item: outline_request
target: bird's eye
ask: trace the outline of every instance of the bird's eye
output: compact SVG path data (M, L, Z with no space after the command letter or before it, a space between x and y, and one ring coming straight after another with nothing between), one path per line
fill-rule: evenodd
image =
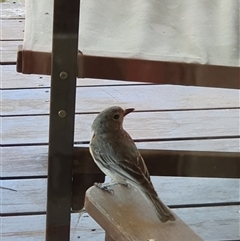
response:
M113 117L114 120L118 120L120 116L117 114L116 113Z

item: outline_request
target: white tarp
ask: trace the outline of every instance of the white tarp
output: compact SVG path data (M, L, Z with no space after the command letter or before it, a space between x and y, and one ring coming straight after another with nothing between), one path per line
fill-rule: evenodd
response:
M79 48L85 55L119 57L163 61L193 63L217 65L230 66L239 66L239 12L240 4L239 0L82 0L80 8L80 29ZM28 50L44 52L51 52L53 0L26 0L26 22L25 29L24 50Z

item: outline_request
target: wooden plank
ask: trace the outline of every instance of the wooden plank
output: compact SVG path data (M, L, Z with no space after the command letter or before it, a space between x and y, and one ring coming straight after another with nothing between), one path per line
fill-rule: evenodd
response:
M238 218L236 214L239 210L239 206L234 206L232 207L217 207L209 209L210 208L181 209L176 210L176 212L184 221L190 225L192 229L200 235L205 241L220 240L239 240L238 225ZM2 217L3 224L2 241L8 241L13 240L22 241L20 240L28 241L32 241L32 237L34 236L34 240L39 241L44 241L45 219L45 215L40 215L36 216ZM104 240L104 231L87 215L82 216L79 223L77 225L77 216L75 213L73 218L72 214L72 230L71 235L74 235L74 240L79 237L87 241L95 241ZM207 214L205 215L201 215L201 219L196 219L198 213ZM223 229L222 226L225 219L226 221ZM220 220L218 216L223 214Z
M1 237L1 241L41 241L45 241L45 231L46 223L45 219L46 219L45 215L38 215L36 216L27 216L11 217L7 217L1 218L2 228ZM79 240L90 241L95 241L104 240L104 232L100 226L92 219L87 214L83 214L78 221L79 215L77 214L71 214L71 241Z
M111 103L111 105L118 105L126 107L136 107L138 111L147 110L192 109L215 108L230 108L235 107L240 108L240 104L239 100L240 90L194 87L163 85L147 85L131 86L121 86L87 87L77 88L76 107L76 112L98 112L106 108L106 104ZM2 110L2 115L42 114L49 113L49 109L50 89L36 89L6 90L2 91L2 99L3 103Z
M131 58L103 57L84 55L84 59L82 62L82 56L79 52L78 59L79 59L78 70L78 77L95 78L136 81L146 81L159 84L170 84L177 85L198 86L224 88L239 89L239 76L240 72L238 67L218 66L183 63L163 62L143 60ZM51 53L38 52L34 51L24 51L20 50L19 52L18 71L27 74L35 73L36 74L45 74L50 75L51 71ZM23 62L29 63L22 65Z
M183 220L186 223L200 236L205 240L213 241L214 240L223 240L227 241L227 240L231 241L236 240L236 241L240 239L239 226L240 225L239 220L239 214L240 206L228 206L226 207L214 207L198 208L180 209L174 210L178 216L180 216Z
M218 241L227 240L231 241L240 239L239 228L239 206L232 206L228 207L195 208L179 209L174 210L181 218L186 223L198 234L206 241ZM45 215L32 215L30 216L1 217L2 229L2 241L34 241L45 241ZM104 231L86 214L82 216L78 224L78 214L72 214L71 227L71 241L77 240L81 239L85 241L95 241L104 240Z
M150 149L165 150L194 151L205 151L226 152L240 152L240 148L239 144L240 142L240 138L235 138L237 139L228 139L206 140L194 140L186 141L188 140L182 141L170 141L164 142L166 141L156 142L137 142L136 144L139 149Z
M38 176L47 175L47 166L48 146L14 146L12 147L0 147L0 152L2 155L2 162L0 162L1 175L2 177L33 176L31 177ZM147 149L170 150L180 150L199 151L240 152L240 146L239 148L240 138L238 139L229 139L207 140L178 141L158 142L140 142L136 143L138 148ZM17 159L17 165L15 164Z
M199 208L198 210L194 209L181 209L180 212L176 212L184 222L185 222L200 236L205 240L234 240L234 239L238 240L239 236L239 206L235 206L231 207L225 207L217 208L213 207L209 208ZM142 210L133 214L136 218L135 220L139 218L139 222L143 222L144 216L149 214L150 210L148 208L148 212L142 212ZM117 203L121 210L121 216L127 208L124 203ZM235 218L236 222L228 231L227 227ZM151 234L160 228L158 224L157 228L153 229ZM133 215L129 215L129 222L133 221L133 223L136 221L131 220L132 216ZM118 213L117 211L110 214L113 216ZM149 227L149 222L145 221L148 224L144 225ZM218 215L215 214L216 209L218 210ZM125 224L130 225L127 221ZM110 219L110 215L106 215ZM123 221L120 225L124 225ZM208 223L208 227L204 225ZM208 230L206 232L203 227ZM140 229L138 234L142 232ZM179 238L181 232L179 230ZM157 236L151 238L159 238ZM184 239L187 240L193 240L191 239ZM131 207L131 203L127 203L130 205ZM151 219L151 225L153 222ZM222 228L223 224L225 228ZM197 224L195 227L195 222ZM146 238L142 240L147 240ZM135 240L140 240L139 238ZM168 238L164 240L169 240ZM172 223L169 225L173 225ZM178 214L181 213L181 215ZM145 230L145 228L142 229ZM131 230L128 231L131 232Z
M0 40L23 40L24 34L24 28L25 20L21 20L19 19L15 20L10 19L6 20L1 20L0 18L0 23L2 27L2 30L0 34Z
M138 189L132 188L127 188L120 185L111 187L114 192L113 196L108 193L103 191L96 187L92 187L87 190L85 197L85 209L103 228L114 240L119 241L146 240L157 239L161 240L178 241L192 240L193 241L203 241L199 236L190 229L172 210L176 220L173 222L162 223L157 216L152 204L146 200Z
M2 30L0 33L0 40L23 40L24 34L24 28L25 20L21 19L14 20L10 19L6 20L1 20L0 18L0 22L2 29Z
M184 205L188 206L197 205L202 205L214 203L223 203L240 202L239 193L240 183L239 179L205 178L179 177L164 177L154 176L152 179L153 184L162 200L168 205L178 206ZM16 213L41 212L46 211L46 201L47 179L45 178L34 179L34 176L33 179L27 179L1 180L1 186L12 189L16 191L2 189L1 213L5 214ZM105 178L109 182L109 178Z
M240 109L227 110L222 110L182 111L160 112L134 112L125 119L125 128L129 133L133 139L144 140L152 139L171 140L174 138L182 139L189 138L202 138L239 136L240 132L239 127L239 119ZM49 116L21 116L17 117L2 117L2 144L4 145L44 143L48 143L48 132ZM91 137L91 125L97 114L83 114L75 116L75 141L80 144L83 142L89 141Z
M22 44L22 41L1 41L0 44L0 63L3 64L3 63L8 64L16 63L17 57L17 55L18 45ZM2 79L5 79L5 74L4 76L3 74L4 78ZM8 78L8 81L10 81L10 78Z
M8 1L1 2L0 5L0 19L21 19L25 18L25 1L23 0L6 0Z
M3 78L2 79L2 89L14 89L35 88L41 88L50 87L50 76L42 75L27 75L19 73L16 72L16 65L2 65L4 66L0 66L0 70L2 74ZM151 84L149 83L140 82L122 81L111 80L95 79L82 79L78 78L77 81L77 86L97 86L122 85L126 85ZM16 56L16 52L14 49L14 53ZM16 62L16 57L15 60Z
M1 147L0 152L2 156L2 160L0 163L0 167L2 171L1 173L1 177L25 176L36 176L47 175L47 168L48 150L48 146L22 146L18 147Z
M2 74L2 89L9 89L14 88L12 89L27 88L33 88L50 87L50 76L38 75L24 75L20 73L16 72L16 65L2 65L1 67L0 65L0 70ZM16 50L15 53L16 55Z

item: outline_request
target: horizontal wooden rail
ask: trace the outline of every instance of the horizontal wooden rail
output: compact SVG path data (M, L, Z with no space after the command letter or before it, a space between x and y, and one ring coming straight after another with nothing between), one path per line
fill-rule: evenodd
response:
M198 177L206 177L229 178L240 178L240 153L234 152L213 152L191 151L182 151L160 150L149 150L141 149L140 151L145 161L151 176L175 176ZM100 174L101 172L98 168L93 161L91 156L87 147L75 147L74 168L74 173L91 174Z
M218 87L239 89L240 87L239 79L240 73L240 67L205 65L184 63L143 60L141 59L132 59L111 57L93 56L84 55L80 51L78 54L78 77L85 78L107 79L144 82L150 82L162 84L169 84L193 86ZM51 53L29 51L23 50L20 44L17 59L17 71L26 74L40 74L51 75Z
M213 152L187 151L178 151L156 150L145 150L141 149L140 151L147 165L150 175L159 176L175 176L198 177L207 177L230 178L240 178L240 170L239 153ZM72 210L79 210L83 208L84 204L85 191L96 182L104 182L104 175L96 165L92 159L92 158L87 147L76 147L74 151L72 194Z

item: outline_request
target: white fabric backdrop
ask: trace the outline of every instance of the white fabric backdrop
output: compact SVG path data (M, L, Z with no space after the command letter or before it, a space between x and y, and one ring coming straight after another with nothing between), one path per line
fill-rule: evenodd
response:
M240 66L239 59L239 16L240 0L82 0L81 4L79 49L85 54L96 56L104 56L134 58L150 60L206 64L230 66ZM26 17L24 50L30 50L44 52L51 52L53 0L26 0Z

